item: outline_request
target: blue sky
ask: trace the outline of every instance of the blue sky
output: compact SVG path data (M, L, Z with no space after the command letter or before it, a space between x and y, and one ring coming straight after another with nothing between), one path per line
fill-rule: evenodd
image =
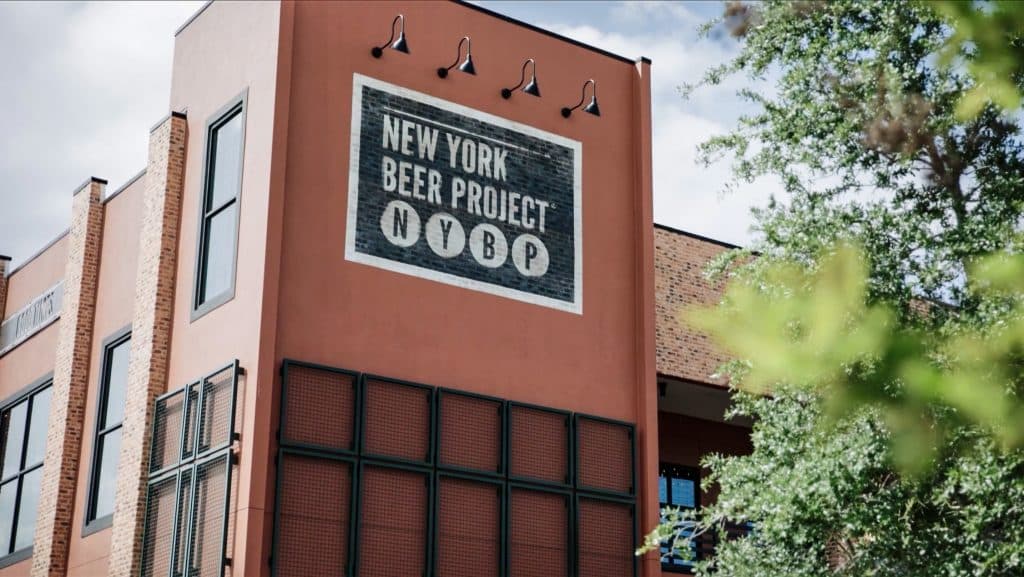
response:
M145 166L149 125L167 112L174 31L203 3L199 1L173 2L21 3L0 1L0 77L11 80L0 93L0 109L6 111L4 137L0 141L0 252L21 262L67 227L72 189L90 175L108 178L112 191ZM652 59L655 209L655 221L740 245L749 241L750 205L763 205L780 186L768 180L738 187L728 195L720 194L729 177L727 162L705 167L695 162L697 144L729 127L744 109L734 92L746 84L741 80L701 91L684 101L676 90L681 83L695 81L706 68L732 56L738 47L727 35L698 40L696 27L721 12L722 2L520 2L479 1L487 8L627 57L647 56Z

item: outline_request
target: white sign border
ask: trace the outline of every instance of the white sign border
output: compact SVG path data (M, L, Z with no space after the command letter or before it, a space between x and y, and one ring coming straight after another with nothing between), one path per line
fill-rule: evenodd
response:
M348 197L345 250L345 260L416 277L582 315L582 142L571 139L402 87L354 72L353 84ZM362 90L364 86L387 92L511 130L516 131L569 148L574 153L573 197L574 207L574 289L573 300L569 302L514 289L491 283L468 278L358 252L355 247L360 161L361 110Z

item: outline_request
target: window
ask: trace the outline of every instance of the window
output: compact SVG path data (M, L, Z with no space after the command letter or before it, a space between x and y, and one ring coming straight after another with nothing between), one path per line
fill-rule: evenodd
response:
M51 380L47 379L23 396L6 405L0 414L0 495L0 558L0 564L25 559L31 556L46 440L48 415L52 391Z
M659 498L660 508L672 507L687 510L693 510L699 508L700 491L700 474L697 468L666 464L662 464L659 473ZM672 552L670 543L666 542L661 549L662 569L678 572L692 572L695 560L699 559L701 552L697 543L692 543L690 548L691 554L688 559ZM679 527L681 536L689 536L692 532L692 527L688 523Z
M130 350L130 333L123 331L106 342L103 351L93 450L93 455L86 520L86 531L96 530L109 526L112 518L116 485L116 475L118 463Z
M234 420L238 376L242 371L235 361L196 382L158 397L155 404L142 549L142 577L223 577L225 568L230 562L225 556L228 531L228 516L233 460L232 447L235 441Z
M234 297L236 247L242 174L245 122L245 99L243 95L217 114L207 128L207 144L203 193L200 214L200 230L197 253L196 282L193 307L193 318L197 318Z
M631 424L476 394L288 360L283 365L272 567L276 577L306 577L312 575L474 577L630 577L636 575L635 462L634 430Z

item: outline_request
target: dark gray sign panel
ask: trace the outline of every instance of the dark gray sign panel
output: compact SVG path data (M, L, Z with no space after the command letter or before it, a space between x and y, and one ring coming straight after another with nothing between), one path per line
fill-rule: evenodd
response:
M358 74L354 78L346 247L346 260L575 313L582 314L582 268L581 143L573 140Z

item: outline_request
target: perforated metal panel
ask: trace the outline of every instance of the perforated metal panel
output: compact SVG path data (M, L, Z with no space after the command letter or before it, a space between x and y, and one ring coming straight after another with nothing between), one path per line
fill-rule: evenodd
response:
M306 365L294 364L288 366L286 375L289 385L284 400L286 406L283 413L282 441L289 444L319 446L331 449L351 451L355 449L355 434L356 376L351 373Z
M577 574L581 577L621 577L633 574L635 562L633 547L635 530L634 526L633 507L631 504L580 497L577 504L578 523L577 530Z
M276 573L279 577L344 576L349 561L348 556L352 477L352 463L285 453L282 458L279 470L281 475L278 497L279 515L278 519L280 536L276 554Z
M149 486L147 498L146 523L144 530L145 537L143 542L142 577L166 577L170 572L171 548L175 525L175 513L177 478L173 476Z
M160 471L177 464L179 460L181 449L182 415L184 408L185 395L182 390L174 394L158 399L155 404L154 425L150 465L150 472Z
M513 487L510 492L508 508L509 522L509 577L566 577L570 576L569 559L570 497L566 494L546 492L517 487Z
M226 455L197 466L192 507L192 530L189 553L192 570L189 574L195 577L215 577L219 575L223 564L223 536L225 517L225 502L228 488L226 484L228 458Z
M632 428L627 425L588 417L578 416L576 421L577 453L577 485L579 489L599 490L629 495L634 491L633 470L633 445Z
M430 447L433 391L427 387L374 378L367 378L364 387L365 416L363 438L363 454L390 457L425 463L431 460Z
M462 394L450 391L440 391L438 395L439 403L439 465L496 473L501 472L502 458L503 403L499 400Z
M202 384L202 398L198 437L200 451L210 451L229 444L232 440L231 422L233 417L232 404L234 400L234 366L229 366L205 379Z
M284 370L273 571L277 577L305 575L346 575L346 566L354 577L635 577L633 426L610 420L380 377L287 361Z
M427 533L430 502L430 478L427 473L377 466L364 466L360 478L360 497L358 563L358 576L363 577L373 577L418 576L423 575L426 568Z
M438 480L437 531L437 577L497 577L501 559L501 485L441 475Z
M569 417L568 413L514 404L509 404L510 434L509 444L510 474L515 478L530 479L559 484L571 484L569 472L570 452Z

